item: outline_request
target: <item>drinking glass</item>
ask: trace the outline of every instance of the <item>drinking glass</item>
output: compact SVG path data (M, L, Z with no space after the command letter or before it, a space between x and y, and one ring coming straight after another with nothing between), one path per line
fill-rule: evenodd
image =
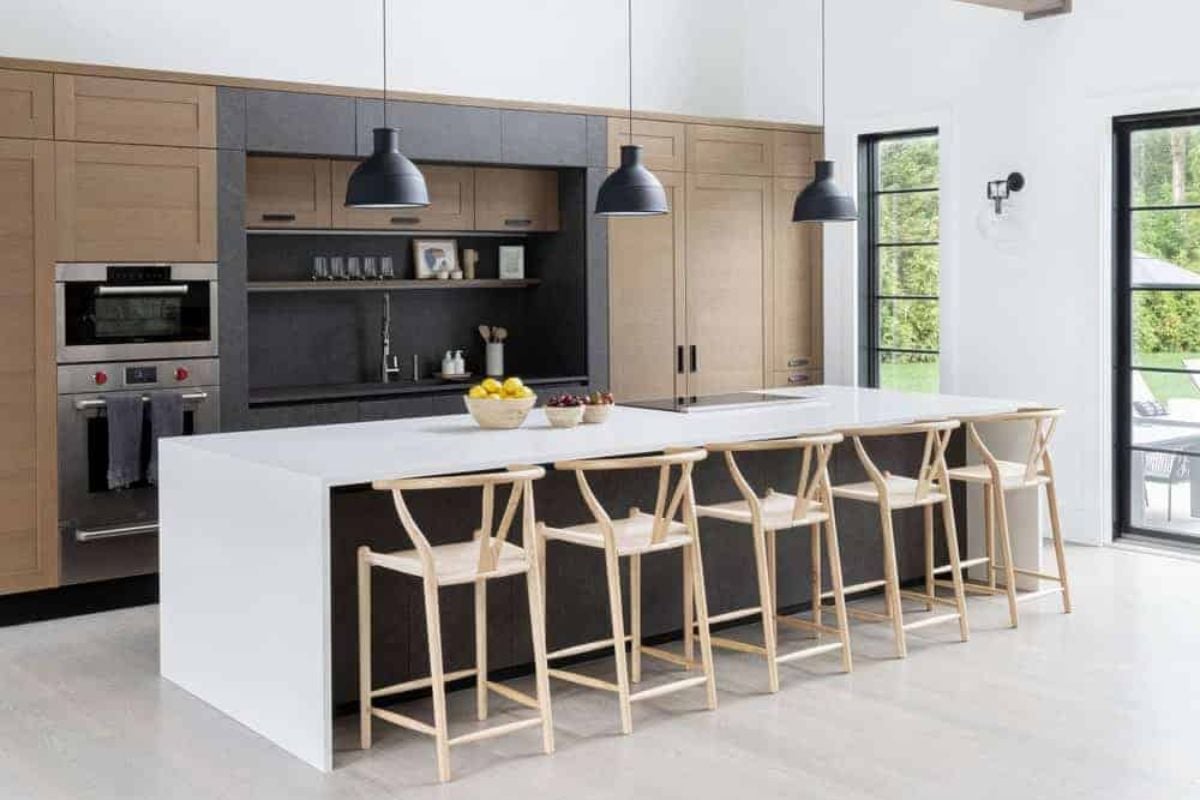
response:
M350 280L361 280L363 276L361 264L361 258L357 256L349 256L347 259L347 275Z
M392 256L382 256L380 259L380 278L384 280L395 280L394 261Z
M312 267L312 280L317 281L329 278L329 271L328 258L325 256L314 256Z
M330 270L330 278L336 280L342 280L346 279L345 260L343 256L329 256Z
M362 260L362 270L364 279L369 280L375 280L379 278L378 262L378 258L374 256L365 256Z

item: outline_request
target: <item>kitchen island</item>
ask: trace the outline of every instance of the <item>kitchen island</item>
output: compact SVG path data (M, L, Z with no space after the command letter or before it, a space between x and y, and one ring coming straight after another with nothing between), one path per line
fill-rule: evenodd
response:
M333 718L337 705L353 697L354 607L351 562L355 546L407 548L387 495L369 490L371 480L497 469L514 463L549 464L557 460L634 454L719 441L738 441L1012 411L1026 402L828 386L784 391L796 402L683 414L617 406L606 424L552 430L536 409L520 430L483 431L466 415L197 436L164 440L160 447L161 675L321 770L333 767ZM603 602L600 564L575 562L550 551L548 601L550 646L563 634L583 639L589 632L572 623L571 604ZM709 536L709 521L702 523L711 610L714 614L754 592L747 537ZM877 514L837 505L847 581L881 575ZM404 587L387 588L397 593L391 621L378 606L397 676L408 675L425 658L421 633ZM569 476L551 472L535 485L539 517L553 524L572 524L588 518ZM468 538L475 508L443 499L415 512L434 542ZM1016 563L1037 569L1040 547L1034 493L1019 493L1010 499ZM732 498L734 489L718 458L696 470L699 502ZM920 443L904 436L875 455L882 468L912 472L920 460ZM645 480L597 486L602 499L616 513L644 502ZM806 602L807 580L796 580L796 593L786 594L799 563L781 548L780 607ZM493 667L527 664L528 645L515 632L528 623L513 623ZM494 619L521 614L523 586L490 593ZM647 636L670 633L668 619L678 618L678 591L663 614L656 614L654 597L646 599ZM832 466L835 483L862 478L851 449L842 446ZM470 618L452 602L443 605L443 617L455 620L444 634L470 640ZM795 464L780 462L751 474L781 486L795 479ZM920 542L919 518L908 528L898 519L897 537ZM912 577L921 558L901 552L901 577ZM951 458L960 462L965 455L960 435ZM452 641L447 653L448 669L459 656ZM959 518L966 519L962 493L956 493Z

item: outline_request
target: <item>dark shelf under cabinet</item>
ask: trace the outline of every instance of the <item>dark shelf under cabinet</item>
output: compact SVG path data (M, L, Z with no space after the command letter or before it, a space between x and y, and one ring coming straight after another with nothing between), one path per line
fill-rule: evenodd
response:
M366 291L447 290L492 289L514 289L534 287L541 283L541 279L479 279L469 280L402 279L396 280L292 281L252 281L247 283L247 291L251 293L277 292Z
M452 394L465 393L472 384L484 378L480 376L467 382L446 382L438 380L409 381L385 384L375 383L282 387L251 389L249 396L250 406L256 406L341 400L374 399L395 396ZM542 377L525 378L524 382L531 387L576 383L585 384L589 381L586 375Z

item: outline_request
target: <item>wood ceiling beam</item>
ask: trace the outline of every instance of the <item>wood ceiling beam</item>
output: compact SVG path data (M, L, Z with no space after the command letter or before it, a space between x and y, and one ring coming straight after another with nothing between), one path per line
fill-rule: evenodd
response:
M1024 14L1026 20L1070 13L1072 9L1072 0L956 0L960 2L1019 12Z

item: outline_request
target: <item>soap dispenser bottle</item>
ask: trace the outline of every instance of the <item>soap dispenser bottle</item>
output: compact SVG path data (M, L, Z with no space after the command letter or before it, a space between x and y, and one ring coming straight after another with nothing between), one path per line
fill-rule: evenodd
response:
M466 373L465 362L462 352L462 350L456 350L454 354L453 363L455 375L463 375Z
M456 375L454 358L451 350L446 350L442 360L442 372L443 376Z

